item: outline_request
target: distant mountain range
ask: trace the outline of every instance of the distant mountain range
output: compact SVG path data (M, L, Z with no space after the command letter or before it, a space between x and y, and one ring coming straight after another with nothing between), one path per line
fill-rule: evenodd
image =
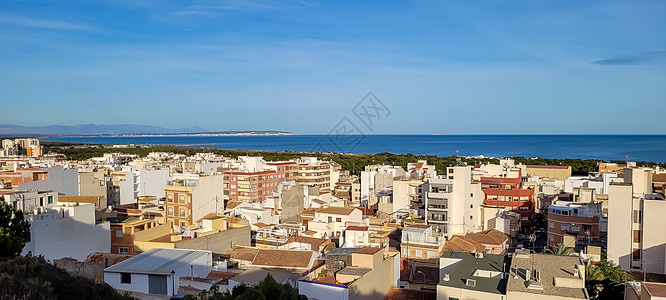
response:
M42 126L24 126L8 124L4 124L0 126L0 135L10 136L27 135L104 135L127 134L178 134L183 133L187 134L196 133L207 133L207 130L198 126L194 126L186 128L166 128L158 126L141 125L133 124L104 125L88 124L83 124L71 126L60 125Z

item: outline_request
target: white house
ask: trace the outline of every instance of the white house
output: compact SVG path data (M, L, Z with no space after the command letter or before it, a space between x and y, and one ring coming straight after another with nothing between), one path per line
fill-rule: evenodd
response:
M91 203L81 205L71 204L62 204L49 208L40 208L34 211L25 211L26 219L31 225L30 230L31 240L24 247L21 255L25 255L29 252L35 255L42 255L48 260L69 257L82 261L92 252L110 252L111 247L110 234L110 222L104 222L96 225L95 216L95 206Z
M207 276L212 269L212 251L180 249L153 248L153 249L135 256L110 267L104 269L104 281L116 289L143 293L171 295L175 294L174 287L179 287L179 277L191 276L203 278Z

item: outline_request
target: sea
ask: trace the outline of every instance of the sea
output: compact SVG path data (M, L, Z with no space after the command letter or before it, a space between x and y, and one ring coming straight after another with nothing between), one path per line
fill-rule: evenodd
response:
M63 142L147 145L173 145L230 149L311 152L334 152L364 154L370 154L386 152L398 154L416 154L446 156L456 155L465 156L504 157L520 156L530 158L566 158L666 162L666 135L287 135L265 136L261 135L251 136L87 136L46 138L42 140Z

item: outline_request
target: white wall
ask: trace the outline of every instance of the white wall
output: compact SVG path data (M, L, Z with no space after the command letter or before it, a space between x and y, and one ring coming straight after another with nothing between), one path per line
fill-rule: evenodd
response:
M25 245L22 255L26 255L30 251L34 255L43 255L48 260L66 257L70 257L83 261L91 252L110 252L111 245L110 238L110 226L109 221L95 225L95 217L94 204L85 204L80 206L64 208L59 211L52 211L42 214L25 216L31 224L31 241Z
M328 300L349 300L349 291L347 287L340 286L336 286L328 284L301 280L299 283L299 294L306 295L309 299Z
M67 169L61 166L52 167L44 168L44 171L48 172L48 179L30 182L20 183L19 188L21 190L52 190L64 195L79 195L79 181L78 170L73 168Z
M159 198L163 197L167 182L170 180L169 175L169 171L165 169L160 170L139 170L139 196L155 196Z

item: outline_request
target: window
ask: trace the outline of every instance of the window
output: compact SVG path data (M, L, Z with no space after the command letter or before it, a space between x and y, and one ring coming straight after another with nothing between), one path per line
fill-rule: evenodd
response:
M431 259L436 258L436 255L434 251L428 251L428 258Z
M184 195L180 195L179 198L179 202L182 203L180 204L185 203L185 197Z
M578 232L580 231L580 226L578 226L572 225L571 227L571 231Z
M475 287L476 285L476 280L472 279L467 279L466 281L466 285L468 286Z
M131 274L129 273L121 273L121 283L127 284L131 284Z
M184 222L180 222L180 226L181 228L185 228L186 227L186 223Z
M48 204L50 204L54 203L53 198L53 196L48 196Z
M561 230L566 230L567 232L570 228L569 229L569 224L561 224Z
M549 228L554 228L554 222L549 222Z
M185 217L186 215L186 210L184 209L180 209L180 217Z
M44 206L44 198L42 197L40 197L40 206Z
M549 239L550 241L554 241L554 236L553 235L549 235Z
M168 194L167 197L167 202L173 202L173 194Z
M119 247L118 250L119 254L127 255L128 253L128 247Z
M633 242L636 243L640 243L640 231L638 230L633 230Z
M168 207L167 212L169 216L173 216L173 207Z
M634 248L632 252L632 259L635 260L640 260L641 258L641 254L639 249Z
M416 250L416 252L415 256L419 257L423 256L422 250Z
M341 222L341 218L336 218L336 222Z
M634 210L633 213L633 223L641 223L641 218L640 211L638 210Z
M332 222L332 216L331 218L329 215L328 220L329 223Z
M123 231L121 230L116 230L116 237L123 237Z

